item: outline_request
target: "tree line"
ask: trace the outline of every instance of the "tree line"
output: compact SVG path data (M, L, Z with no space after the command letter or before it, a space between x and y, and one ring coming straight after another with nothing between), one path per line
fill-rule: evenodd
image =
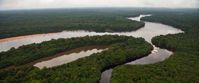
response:
M1 11L0 14L0 35L1 33L0 38L4 38L9 37L24 35L33 34L45 33L56 32L60 32L66 30L83 30L101 32L112 32L131 31L136 30L144 26L143 22L132 21L128 19L127 18L127 17L132 16L138 16L138 14L136 13L131 13L131 16L128 11L121 12L121 10L115 10L113 11L112 9L106 10L97 11L95 10L91 10L87 9L89 10L58 10L30 11L19 11L21 12L15 11L11 12L7 11Z

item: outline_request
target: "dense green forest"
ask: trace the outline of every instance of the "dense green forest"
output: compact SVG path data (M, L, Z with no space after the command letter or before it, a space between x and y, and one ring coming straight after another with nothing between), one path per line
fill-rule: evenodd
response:
M112 32L131 31L136 30L144 26L144 22L142 22L133 21L126 18L130 17L134 17L137 16L142 13L143 14L155 14L164 11L164 12L173 11L186 11L183 9L176 10L166 9L154 9L148 8L150 9L144 8L96 8L92 9L59 9L39 10L35 10L7 11L0 11L0 39L10 37L23 35L36 34L43 33L58 32L66 30L84 30L100 32Z
M127 18L131 16L136 16L140 15L137 13L133 13L133 10L129 12L128 10L115 9L79 9L81 10L75 9L72 10L68 9L59 9L57 10L44 10L20 11L6 11L0 12L0 38L3 38L15 36L33 34L44 33L55 32L59 32L65 30L84 30L100 32L105 32L105 31L109 32L113 32L130 31L136 30L144 26L144 23L142 22L133 21L128 19Z
M152 39L152 43L159 47L174 51L174 54L168 59L162 62L156 63L157 64L143 65L125 65L117 67L113 70L113 73L111 81L113 83L165 83L198 83L199 81L199 29L199 12L198 10L196 11L191 11L193 12L188 11L174 12L161 12L155 13L150 17L143 18L142 20L148 21L157 22L173 26L177 28L181 29L185 31L185 32L186 33L173 35L159 36Z
M29 61L33 60L32 58L36 59L35 57L40 58L36 56L41 54L46 55L41 57L46 57L47 55L51 55L60 51L68 50L67 49L71 48L73 48L85 45L93 45L91 44L99 45L97 44L104 45L110 45L108 49L100 53L96 53L91 55L91 56L83 58L81 58L73 62L56 67L47 69L45 68L41 70L32 66L22 66L20 67L7 70L1 70L0 73L0 82L3 83L96 83L99 81L101 73L104 70L124 63L133 60L143 57L149 54L153 48L153 47L142 38L136 38L124 36L111 36L105 35L107 36L96 36L88 37L90 36L79 38L63 39L53 40L39 44L34 44L26 46L23 46L17 49L13 49L8 52L2 53L4 57L5 58L1 58L1 61L6 59L13 61L13 56L15 58L14 59L18 60L18 58L22 58L24 59L20 59L20 60L27 59L29 59L25 61ZM24 56L29 56L29 58L24 58ZM6 57L9 55L9 57L7 58ZM15 63L20 62L16 61Z

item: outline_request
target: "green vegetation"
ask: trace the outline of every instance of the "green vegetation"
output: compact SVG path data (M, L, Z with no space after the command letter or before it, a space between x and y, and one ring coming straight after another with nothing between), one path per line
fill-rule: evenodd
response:
M122 42L126 41L131 37L121 36L122 37L116 36L111 36L105 35L107 36L89 36L76 38L64 39L53 40L40 43L41 44L32 44L24 46L22 46L17 49L13 48L6 52L4 52L0 53L1 58L0 59L0 68L6 67L14 65L20 65L25 64L31 62L40 58L51 56L64 51L69 50L80 47L84 46L95 45L110 45L113 43Z
M147 55L151 52L152 48L152 46L143 39L141 38L136 38L124 36L98 36L90 37L86 36L88 37L77 38L67 39L62 39L54 40L40 44L34 44L26 46L24 46L18 49L14 50L10 50L10 52L6 52L4 53L5 55L14 54L11 52L24 52L21 54L27 53L27 52L32 50L34 52L30 52L28 53L32 53L32 58L36 56L35 53L37 54L41 51L45 49L46 53L41 53L44 54L48 54L54 52L53 49L61 49L68 46L71 46L71 48L74 48L78 46L82 46L85 44L88 45L94 44L107 45L113 44L109 47L109 49L100 53L96 53L91 55L91 56L83 58L81 58L73 62L56 67L47 69L45 68L41 70L37 68L30 66L25 66L8 70L4 70L0 71L0 82L3 83L97 83L100 78L101 72L102 71L108 68L114 67L114 66L122 64L129 61L137 59L143 57ZM71 42L70 43L66 46L67 42ZM15 58L21 57L19 55ZM54 47L54 44L56 44L56 47ZM21 50L23 49L21 48L27 48L25 49ZM77 46L73 46L73 45L77 45ZM39 46L44 45L41 47Z
M111 81L113 83L165 83L198 83L199 81L199 51L199 23L198 25L199 19L199 12L188 12L182 11L184 12L162 12L156 13L151 17L149 17L143 18L143 20L155 22L158 22L170 25L183 30L186 32L183 34L169 35L163 36L159 36L152 39L152 43L159 47L174 51L174 54L168 59L162 62L154 64L148 65L126 65L118 67L113 70L113 73Z
M143 22L132 21L132 20L127 19L127 17L134 16L138 16L138 14L136 13L132 13L133 11L131 13L126 10L116 9L118 10L110 9L72 9L74 10L66 9L61 9L59 10L48 10L22 11L1 11L0 14L0 38L3 38L15 36L33 34L44 33L55 32L59 32L65 30L84 30L100 32L105 32L105 31L109 32L113 32L130 31L136 30L144 26Z

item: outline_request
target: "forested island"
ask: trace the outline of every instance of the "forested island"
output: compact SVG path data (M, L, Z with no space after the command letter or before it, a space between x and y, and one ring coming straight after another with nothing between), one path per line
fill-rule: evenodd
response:
M41 43L42 44L33 44L25 46L20 47L17 49L12 49L6 52L4 52L0 54L1 58L1 68L6 67L10 65L14 65L20 67L15 67L11 69L1 70L0 73L0 82L6 83L19 82L26 82L33 83L37 82L48 83L53 83L57 82L66 83L96 83L98 82L100 78L101 72L105 70L129 61L137 59L145 56L150 53L152 49L153 49L151 45L141 38L136 38L124 36L120 36L114 35L112 36L106 35L104 36L94 36L90 37L88 36L79 38L63 39L53 40ZM85 45L110 45L108 49L100 53L93 54L89 57L81 58L73 62L56 67L47 69L45 68L41 70L37 68L30 65L22 66L19 66L19 65L25 64L34 60L42 57L46 57L60 52L83 46L87 46ZM10 64L5 64L8 63Z

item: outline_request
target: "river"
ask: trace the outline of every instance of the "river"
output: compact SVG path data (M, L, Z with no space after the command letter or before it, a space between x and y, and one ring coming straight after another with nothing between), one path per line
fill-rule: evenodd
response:
M56 57L51 56L54 57L49 59L37 61L37 63L33 65L41 69L45 67L48 68L54 67L57 66L71 62L76 60L80 58L87 57L85 56L90 56L91 54L101 52L108 49L107 46L86 46L78 48L72 50L57 54L57 55L54 56Z
M136 37L140 37L144 38L147 42L151 43L151 39L156 36L161 35L172 34L183 33L183 31L179 29L177 29L171 26L166 25L159 23L149 22L145 22L145 26L135 31L127 32L116 32L112 33L106 32L91 32L82 30L74 31L65 31L54 33L43 34L39 34L23 36L0 39L0 52L9 50L9 49L13 47L18 48L19 46L26 45L34 43L40 43L44 41L48 41L52 39L64 38L81 37L85 36L106 35L123 35ZM76 59L91 55L93 53L100 52L103 50L101 49L93 49L86 51L82 51L78 53L73 54L69 54L51 59L52 60L43 61L35 64L36 67L43 68L44 66L48 67L51 67L63 64L76 60ZM132 64L130 65L139 64L143 65L146 64L150 64L162 61L168 58L172 53L172 52L167 50L158 48L153 45L154 48L152 52L147 56L125 64ZM111 76L112 69L108 69L102 73L100 83L109 83ZM141 15L137 17L133 17L127 18L130 20L141 21L140 19L143 17L149 16L151 15ZM67 60L67 61L65 60L66 58ZM51 65L48 64L53 64Z
M183 33L183 31L179 29L177 29L171 26L165 25L160 23L146 22L145 21L145 26L142 28L136 31L137 33L136 32L136 37L141 37L145 39L145 40L153 45L153 49L151 53L151 54L148 55L148 56L135 60L131 62L125 64L134 65L138 64L140 65L151 64L159 62L164 60L168 58L169 58L169 56L173 54L172 52L165 49L161 49L157 47L151 43L151 39L156 36L162 35L171 34ZM110 69L105 70L107 71L102 72L101 79L100 78L100 83L110 83L110 81L112 73L112 68ZM141 15L138 17L129 18L129 19L139 21L141 21L141 18L149 16L152 16L150 15ZM134 36L133 34L132 36Z

